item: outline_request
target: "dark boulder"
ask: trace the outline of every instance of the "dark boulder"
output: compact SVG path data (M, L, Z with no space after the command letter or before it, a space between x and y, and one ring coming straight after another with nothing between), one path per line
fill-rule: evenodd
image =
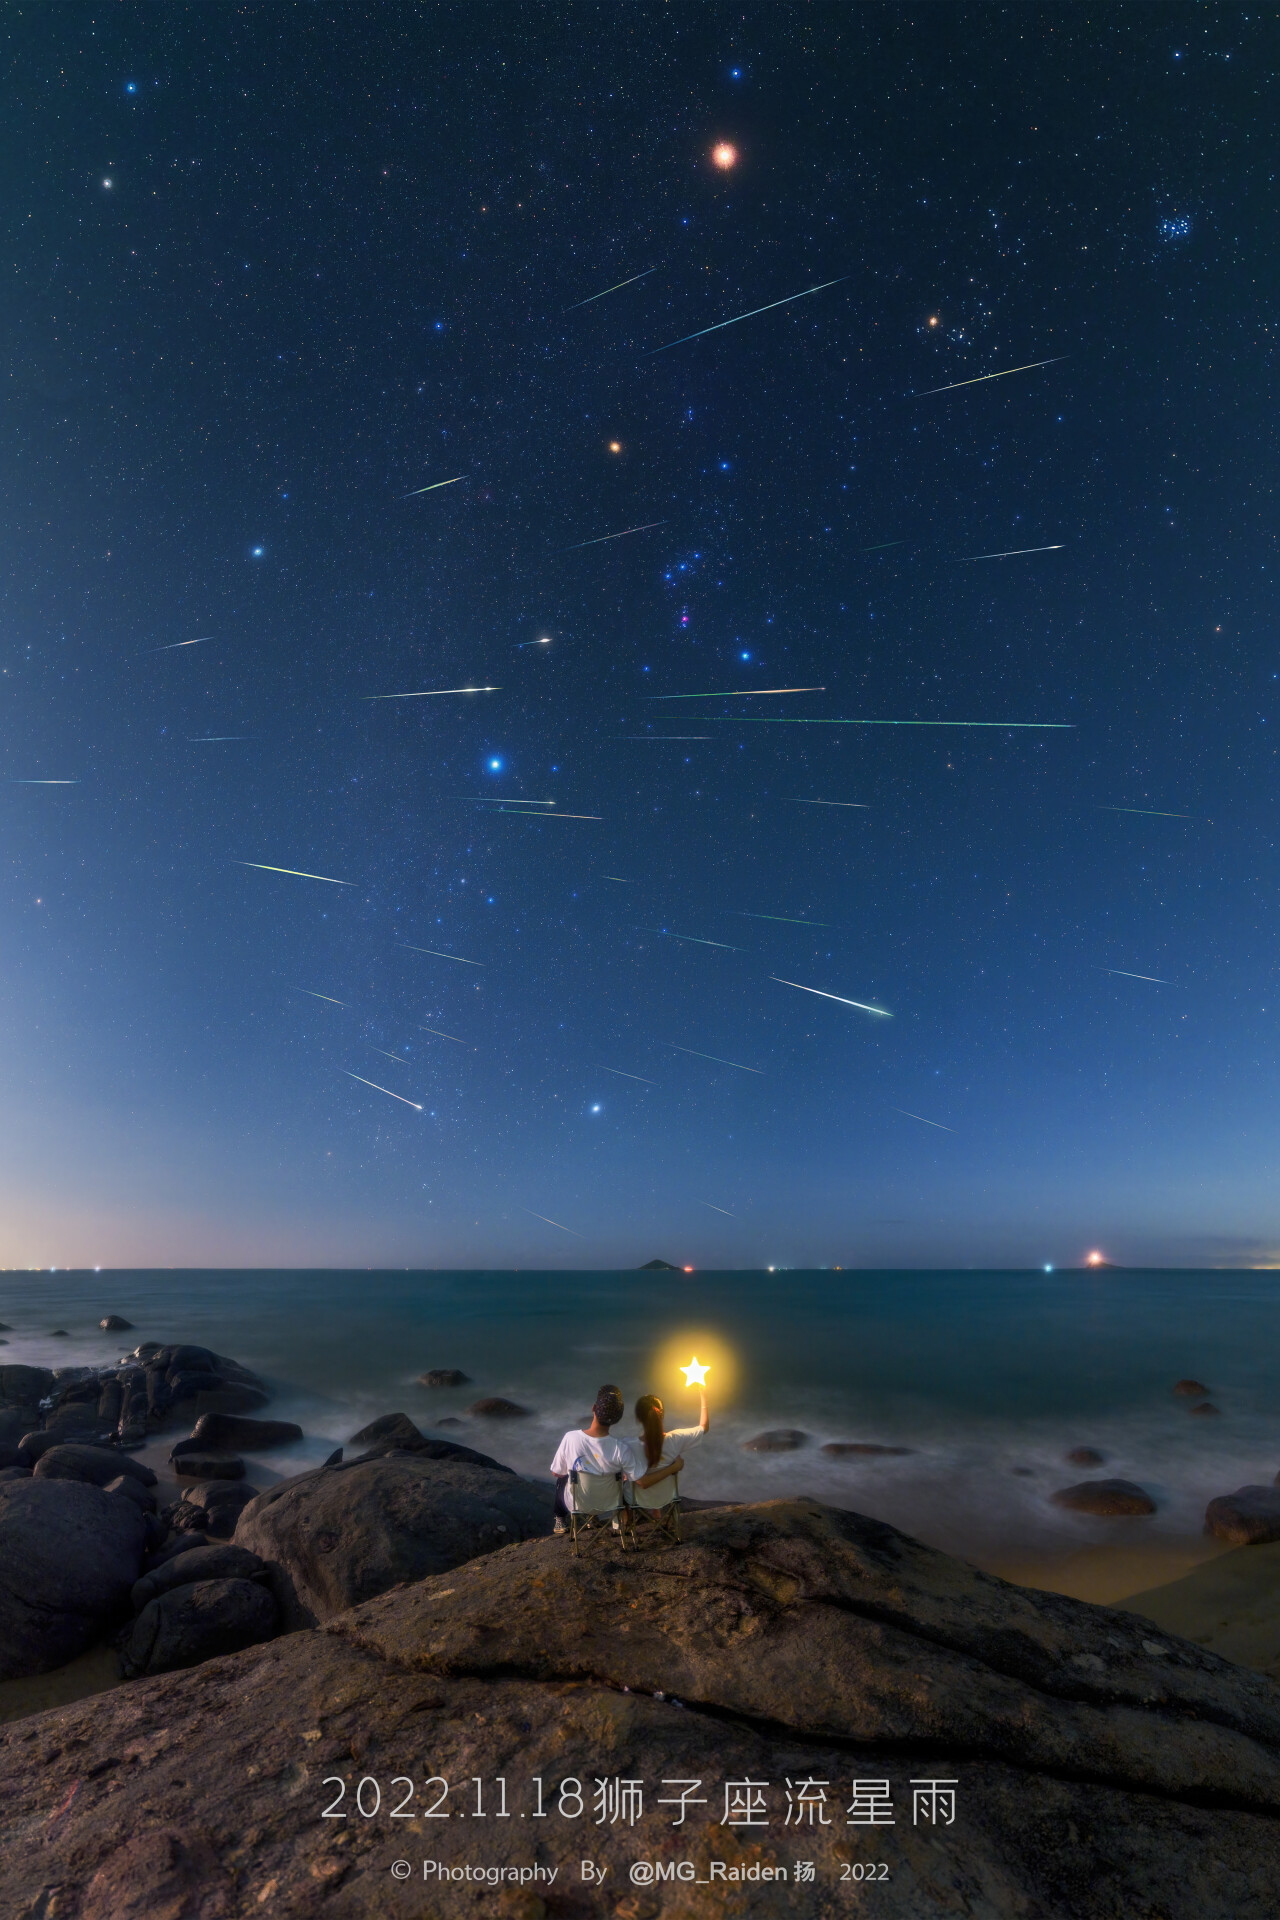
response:
M1086 1467L1095 1467L1104 1464L1105 1455L1096 1449L1086 1446L1079 1446L1069 1450L1064 1459L1070 1464Z
M486 1454L456 1442L421 1436L415 1440L382 1439L364 1450L348 1465L398 1455L410 1456L436 1460L452 1460L507 1473L515 1472Z
M678 1272L682 1270L677 1266L660 1258L654 1258L643 1264L638 1270L645 1271Z
M1175 1383L1172 1390L1175 1395L1200 1398L1209 1395L1209 1388L1195 1379L1187 1378L1179 1380Z
M265 1565L257 1555L229 1542L200 1547L174 1556L145 1574L135 1583L130 1598L135 1612L139 1612L153 1599L180 1586L215 1579L248 1579L265 1574Z
M351 1436L351 1444L367 1444L388 1439L420 1440L423 1436L413 1421L403 1411L378 1417Z
M197 1419L210 1414L242 1415L252 1414L269 1403L269 1395L263 1388L236 1380L223 1380L221 1384L200 1390L194 1397L194 1408Z
M462 1370L455 1368L435 1368L427 1371L419 1376L418 1384L432 1388L447 1388L470 1384L470 1378Z
M7 1364L0 1367L0 1405L23 1408L36 1407L54 1391L53 1370L23 1365Z
M511 1474L452 1460L433 1460L414 1454L388 1457L310 1473L270 1488L241 1513L234 1539L272 1565L274 1586L288 1627L313 1625L396 1584L447 1570L501 1546L550 1532L553 1490L532 1485Z
M218 1368L218 1358L211 1350L198 1345L187 1343L165 1345L154 1349L150 1357L153 1363L173 1372L185 1370L215 1372Z
M903 1456L914 1452L911 1448L874 1443L856 1442L830 1442L822 1444L821 1453L832 1457L855 1456Z
M145 1513L155 1513L157 1504L156 1497L140 1480L125 1472L113 1480L105 1483L104 1491L130 1499Z
M13 1331L12 1327L5 1323L0 1322L0 1333L8 1333Z
M433 1423L437 1428L450 1427L459 1427L463 1425L463 1421L456 1416L447 1416Z
M744 1449L759 1452L784 1452L796 1450L807 1445L809 1436L805 1431L792 1429L766 1430L742 1443Z
M479 1400L471 1405L468 1410L472 1416L505 1419L509 1418L526 1417L530 1410L500 1396L491 1396Z
M69 1330L58 1328L50 1331L48 1337L55 1338L70 1338Z
M145 1570L150 1571L185 1553L212 1544L199 1532L174 1532L147 1554Z
M203 1581L178 1587L150 1601L136 1619L120 1646L120 1669L124 1678L177 1670L266 1641L275 1635L279 1622L277 1603L268 1587L255 1581L234 1578Z
M321 1463L322 1467L331 1468L339 1465L343 1462L344 1451L343 1447L338 1447Z
M1220 1409L1208 1401L1190 1408L1190 1412L1193 1417L1220 1417Z
M37 1428L23 1434L18 1443L18 1451L23 1462L33 1467L44 1452L58 1445L66 1444L65 1437L55 1432L48 1432Z
M1280 1540L1280 1490L1275 1486L1247 1485L1230 1494L1216 1498L1208 1504L1205 1517L1206 1528L1214 1535L1237 1546L1265 1544Z
M17 1447L38 1419L38 1409L15 1408L0 1408L0 1445Z
M79 1444L60 1444L42 1451L35 1465L36 1477L80 1480L100 1487L121 1475L135 1477L145 1488L156 1485L157 1476L151 1468L116 1449Z
M0 1483L0 1680L56 1669L95 1643L127 1606L129 1592L140 1572L146 1529L145 1517L133 1503L83 1482L31 1477Z
M1054 1504L1069 1510L1099 1516L1115 1517L1120 1516L1149 1515L1156 1511L1156 1504L1140 1486L1123 1479L1111 1478L1082 1483L1056 1491L1050 1496Z
M115 1314L108 1314L99 1320L99 1326L102 1331L109 1332L132 1330L133 1324L123 1317Z
M302 1438L302 1428L295 1423L281 1420L259 1420L232 1414L206 1413L197 1420L190 1438L177 1443L171 1457L175 1458L186 1448L238 1452L277 1447Z
M187 1452L171 1454L170 1458L176 1472L183 1476L189 1476L194 1480L233 1480L243 1478L246 1470L243 1458L234 1454L193 1449Z

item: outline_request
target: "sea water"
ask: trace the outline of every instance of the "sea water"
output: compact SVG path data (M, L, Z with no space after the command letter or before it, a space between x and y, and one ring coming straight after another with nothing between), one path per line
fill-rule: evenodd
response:
M0 1273L0 1320L9 1324L0 1361L60 1366L113 1359L143 1339L202 1343L267 1375L275 1392L271 1413L303 1424L304 1442L254 1458L253 1474L288 1474L321 1459L374 1415L398 1410L527 1474L543 1476L561 1433L587 1416L598 1385L614 1380L629 1402L648 1389L665 1392L668 1426L694 1423L698 1399L654 1378L658 1355L683 1328L710 1329L736 1360L734 1392L726 1401L711 1374L712 1432L681 1478L685 1494L753 1501L801 1493L885 1519L935 1545L985 1562L1113 1540L1118 1525L1152 1540L1199 1536L1208 1499L1247 1482L1270 1484L1280 1465L1280 1277L1269 1272L1111 1270L1097 1272L851 1271L720 1272L136 1271ZM1050 1503L1053 1489L1102 1474L1137 1480L1158 1502L1154 1519L1120 1523L1070 1514ZM807 1443L788 1453L750 1452L742 1443L765 1428L799 1428ZM1171 1388L1184 1375L1205 1382L1221 1417L1196 1417ZM466 1412L480 1396L504 1396L530 1411L523 1419L489 1420ZM826 1441L858 1441L910 1449L902 1454L831 1458L819 1450ZM443 1391L419 1386L418 1375L435 1367L460 1367L472 1384ZM1101 1469L1071 1467L1064 1456L1081 1444L1105 1454ZM112 1311L134 1323L130 1335L102 1334L96 1322Z

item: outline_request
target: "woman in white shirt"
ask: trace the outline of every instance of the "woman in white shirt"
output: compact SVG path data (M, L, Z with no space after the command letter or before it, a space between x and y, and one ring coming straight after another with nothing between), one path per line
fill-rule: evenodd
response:
M636 1458L632 1476L634 1488L643 1493L658 1487L683 1469L687 1451L702 1441L709 1427L709 1412L705 1385L701 1391L700 1421L698 1426L681 1429L664 1430L664 1405L657 1395L644 1395L636 1403L635 1414L641 1426L640 1440L629 1443ZM672 1490L666 1488L639 1503L647 1506L664 1506Z

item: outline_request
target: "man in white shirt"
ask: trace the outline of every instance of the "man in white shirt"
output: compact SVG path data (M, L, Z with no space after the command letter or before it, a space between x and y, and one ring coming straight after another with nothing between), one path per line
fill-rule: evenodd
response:
M565 1533L568 1514L564 1496L569 1475L576 1470L600 1474L632 1471L632 1451L627 1441L612 1437L610 1430L624 1414L623 1394L616 1385L606 1384L600 1388L593 1406L593 1416L589 1427L572 1429L564 1435L549 1469L557 1480L554 1533Z

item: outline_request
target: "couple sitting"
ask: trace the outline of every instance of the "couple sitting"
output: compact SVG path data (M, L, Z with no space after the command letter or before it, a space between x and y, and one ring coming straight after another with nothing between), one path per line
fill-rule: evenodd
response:
M624 1404L620 1389L610 1383L598 1390L589 1427L568 1431L561 1442L549 1469L557 1479L555 1533L563 1534L571 1514L605 1510L590 1495L592 1475L597 1485L608 1479L620 1491L621 1503L650 1510L666 1508L677 1495L677 1477L684 1465L684 1452L702 1440L710 1425L706 1391L702 1390L699 1426L683 1429L663 1430L664 1403L655 1395L644 1395L636 1402L635 1415L641 1430L636 1439L612 1435L611 1429L623 1418Z

